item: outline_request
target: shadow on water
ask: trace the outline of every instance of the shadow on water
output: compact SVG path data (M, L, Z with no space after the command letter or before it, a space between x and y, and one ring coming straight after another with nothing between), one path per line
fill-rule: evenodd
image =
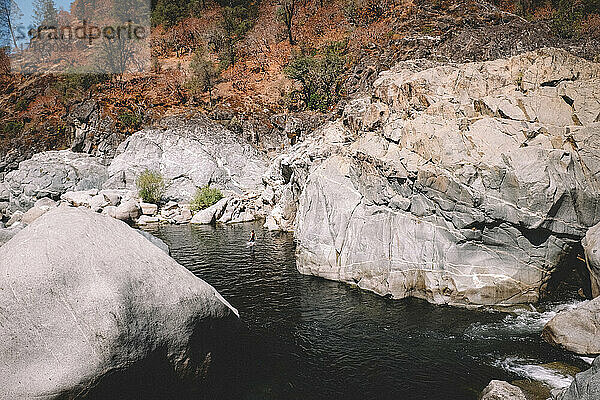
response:
M491 379L513 380L527 378L520 369L511 368L515 362L542 364L562 360L577 361L543 342L540 337L541 328L553 311L530 311L514 314L436 306L415 299L391 300L343 284L298 274L295 266L293 237L289 234L264 232L256 223L229 226L159 226L147 229L170 245L173 258L212 285L238 310L248 329L239 339L241 351L233 350L230 358L235 360L222 378L228 382L210 396L215 398L256 399L444 399L475 399ZM257 243L252 249L245 245L253 228L257 233Z

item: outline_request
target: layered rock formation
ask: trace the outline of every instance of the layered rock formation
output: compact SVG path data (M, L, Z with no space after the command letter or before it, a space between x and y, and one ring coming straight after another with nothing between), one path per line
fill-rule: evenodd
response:
M600 66L555 49L545 49L503 60L481 63L438 65L425 61L404 62L377 78L373 97L355 100L347 106L342 119L323 128L318 137L299 145L295 152L279 160L281 167L276 169L282 179L270 179L278 174L271 172L264 181L271 180L276 202L269 224L277 228L277 219L295 222L298 265L300 272L356 284L360 287L397 298L416 296L435 303L462 304L507 304L537 301L551 274L591 226L600 220L599 143L600 117ZM279 210L292 210L297 205L295 218Z
M154 368L161 368L161 377L172 373L194 387L201 385L214 366L224 359L225 354L235 354L223 347L231 345L232 331L238 323L237 312L213 288L176 262L148 240L122 222L87 210L63 207L49 211L0 248L0 300L2 307L0 330L0 398L70 398L109 389L105 383L138 368L142 373L133 380L116 380L126 387L133 385L154 387L160 383L150 381Z
M165 128L151 128L135 133L119 146L117 154L108 169L110 177L104 187L135 189L135 178L146 169L160 171L169 183L167 190L166 197L173 200L189 200L197 188L208 184L238 193L256 190L261 184L261 177L267 166L266 162L257 150L228 130L205 117L199 115L185 119L180 116L165 119L161 123Z

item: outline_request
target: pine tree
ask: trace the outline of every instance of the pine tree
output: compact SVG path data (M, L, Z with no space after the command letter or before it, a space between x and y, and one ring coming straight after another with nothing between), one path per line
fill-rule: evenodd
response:
M17 4L14 0L0 0L0 34L2 41L12 40L15 48L19 47L18 46L15 35L15 29L17 22L23 15L20 9Z
M34 12L33 19L34 23L39 27L43 26L52 27L58 27L58 12L55 5L53 0L35 0L33 4L33 8Z

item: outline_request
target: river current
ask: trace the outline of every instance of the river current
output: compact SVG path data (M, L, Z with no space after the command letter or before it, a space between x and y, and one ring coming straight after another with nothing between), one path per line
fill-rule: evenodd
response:
M284 233L269 233L255 223L227 226L162 225L146 229L170 245L172 258L215 287L239 312L248 329L243 345L244 371L233 378L231 384L220 389L222 398L255 399L475 399L491 379L515 381L543 398L549 389L568 386L577 370L586 368L591 360L577 357L549 346L539 337L544 324L561 309L574 306L578 300L568 298L514 310L509 313L491 309L472 310L434 305L415 299L394 300L381 297L345 284L299 274L295 265L293 235ZM252 249L245 245L252 228L257 231L257 243Z

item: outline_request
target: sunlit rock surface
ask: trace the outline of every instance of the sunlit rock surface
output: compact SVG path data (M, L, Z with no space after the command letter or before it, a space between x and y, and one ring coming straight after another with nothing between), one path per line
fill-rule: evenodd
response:
M584 248L586 264L589 270L592 295L594 297L600 296L600 224L597 224L588 230L585 237L582 241L583 248Z
M356 284L360 287L397 298L416 296L432 302L466 305L536 302L551 274L591 226L600 221L600 166L597 159L600 152L600 66L555 49L545 49L503 60L455 65L437 65L427 61L406 61L379 76L372 98L355 100L347 106L342 119L324 127L273 166L265 181L275 188L274 211L267 221L271 228L286 228L285 224L293 224L296 233L298 265L300 272Z
M166 199L188 201L193 195L197 187L209 185L239 193L255 190L261 186L261 177L267 166L263 156L249 143L224 127L211 121L207 117L199 115L188 118L181 116L167 118L161 122L162 127L148 128L134 134L119 146L117 154L108 169L110 177L104 188L118 188L135 189L135 178L146 169L159 171L168 183Z
M0 248L0 360L0 398L72 398L91 391L111 391L105 382L136 369L130 380L120 378L114 381L129 386L153 387L161 382L146 381L159 369L156 376L174 376L186 384L202 386L203 380L214 366L221 362L225 354L231 354L231 338L238 321L237 312L209 285L178 264L148 239L120 221L88 210L60 206L46 213ZM116 386L114 395L118 398L120 389Z
M573 352L584 355L595 355L600 354L600 298L595 299L581 304L576 308L563 311L558 314L548 322L544 328L542 335L548 342L552 344Z

